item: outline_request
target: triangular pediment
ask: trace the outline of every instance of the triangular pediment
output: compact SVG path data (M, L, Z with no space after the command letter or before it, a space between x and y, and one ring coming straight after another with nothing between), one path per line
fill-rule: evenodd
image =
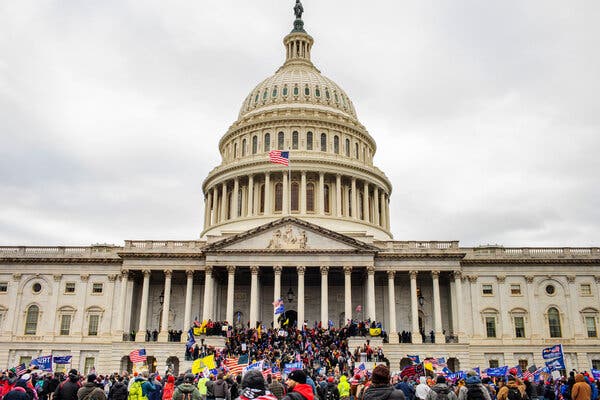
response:
M280 251L285 252L328 252L332 251L343 252L371 252L378 251L375 247L317 225L292 217L285 217L245 232L240 233L209 245L204 250L205 254L212 251L246 251L251 250L255 251L274 252Z

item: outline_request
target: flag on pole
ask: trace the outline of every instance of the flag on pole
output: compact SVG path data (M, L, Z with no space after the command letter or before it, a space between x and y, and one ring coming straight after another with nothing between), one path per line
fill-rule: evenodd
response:
M48 372L52 372L52 368L53 356L51 355L47 356L41 356L31 361L30 365L36 367L40 370Z
M248 364L248 360L247 356L242 356L240 357L230 357L225 359L225 364L229 370L231 374L238 374L242 372L243 368L247 366Z
M21 376L21 375L25 374L25 373L27 369L26 365L23 363L14 368L15 373L17 376Z
M133 350L129 355L130 361L133 363L137 363L144 362L147 360L146 353L145 349L140 349L136 350Z
M66 355L68 356L55 356L54 359L54 363L57 364L70 364L72 356L70 355Z
M279 298L272 303L274 307L274 313L275 315L284 313L285 309L283 300L280 298Z
M289 151L273 150L269 152L269 156L270 162L280 164L287 166L289 165Z

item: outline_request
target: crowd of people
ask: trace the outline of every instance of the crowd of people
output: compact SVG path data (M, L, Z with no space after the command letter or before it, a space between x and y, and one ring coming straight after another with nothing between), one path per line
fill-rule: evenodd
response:
M322 400L598 400L600 383L589 374L572 372L566 377L556 380L548 377L537 382L530 382L511 375L499 378L481 377L474 371L467 372L464 379L449 381L442 375L431 377L403 377L399 374L391 375L387 365L379 364L372 371L319 373L315 374L304 368L291 371L283 381L279 375L274 376L255 369L242 374L226 374L222 372L207 375L187 373L176 376L169 374L150 374L145 370L139 374L119 373L103 376L92 373L83 378L73 368L67 375L60 373L40 375L35 371L18 375L13 371L5 371L0 379L0 400Z

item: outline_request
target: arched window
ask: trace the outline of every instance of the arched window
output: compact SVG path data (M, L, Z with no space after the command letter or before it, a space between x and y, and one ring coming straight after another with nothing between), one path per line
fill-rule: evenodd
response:
M357 211L358 219L363 219L363 193L359 189L358 194L357 207Z
M561 325L559 312L556 308L552 307L547 312L548 321L550 336L552 338L558 338L562 337Z
M350 157L350 141L351 140L347 139L345 141L345 155L348 157Z
M39 307L36 305L31 305L27 310L26 316L25 327L25 335L36 335L39 316Z
M307 212L314 212L315 207L314 206L314 184L312 183L307 183L306 190L306 206Z
M292 134L292 149L296 150L298 149L299 139L299 135L297 131L294 131Z
M348 199L349 211L349 215L350 217L354 217L353 212L352 214L353 194L352 189L349 189L348 192Z
M359 147L358 143L355 143L355 158L358 159L359 157Z
M242 216L243 198L242 199L243 191L240 187L238 191L237 206L237 212L236 216Z
M226 214L226 218L227 220L231 219L232 216L231 213L233 205L232 197L233 195L233 191L229 191L227 194Z
M283 199L283 185L281 182L277 182L275 186L275 212L280 212L282 211Z
M324 212L326 213L330 213L330 189L329 185L325 185L324 188L323 198L324 204Z
M259 212L260 214L264 214L265 206L265 186L264 184L260 185L259 202L260 200L259 207Z
M270 150L270 133L266 133L264 136L264 152L269 152Z
M236 141L234 144L233 155L234 160L236 157L237 159L237 149L238 151L237 147L238 145Z
M279 132L278 135L278 150L283 150L284 148L284 132Z
M336 134L336 136L334 136L334 152L335 154L339 154L339 138Z
M299 186L298 182L293 182L291 185L291 211L294 212L299 212Z
M327 135L324 133L322 133L320 139L320 149L322 152L326 152L327 150Z
M257 152L258 144L258 140L257 136L253 136L252 141L252 154L256 154Z
M365 161L367 161L366 152L366 147L363 147L363 161L367 162Z
M306 150L312 150L312 132L306 132Z
M245 138L242 141L242 145L241 154L243 158L246 154L246 148L247 142Z

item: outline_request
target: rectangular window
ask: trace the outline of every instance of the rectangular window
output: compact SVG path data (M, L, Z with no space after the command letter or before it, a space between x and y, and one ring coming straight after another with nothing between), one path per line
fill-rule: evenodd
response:
M483 295L493 295L493 286L490 284L484 284L483 283L482 288Z
M595 369L600 369L600 360L594 360L590 361L592 362L592 368Z
M499 360L495 359L490 359L489 362L489 368L498 368L499 366Z
M586 327L587 331L587 335L589 338L593 338L597 337L597 335L596 320L594 316L586 316L585 319Z
M582 284L580 285L581 295L586 296L590 296L592 293L590 284Z
M19 364L25 364L27 366L29 365L32 359L32 357L30 356L21 356L19 359Z
M95 368L95 358L93 357L86 357L84 363L84 374L89 374L91 370Z
M88 333L89 336L96 336L98 335L98 331L100 316L98 315L94 315L94 314L89 316L89 320Z
M515 337L518 338L525 338L525 334L524 317L520 316L515 316L514 318L515 332Z
M66 336L70 335L71 317L73 317L69 314L64 314L66 315L61 315L60 331L60 335L66 335Z
M92 293L97 294L101 294L103 291L103 284L101 283L93 283L92 292Z
M7 292L8 288L8 282L0 282L0 293L3 293Z
M526 359L519 359L518 363L522 371L526 371L528 366L528 360Z
M521 285L519 284L511 284L510 287L511 295L521 295Z
M495 317L485 317L486 329L486 333L488 338L495 338L496 336L496 321Z
M75 293L75 287L76 289L75 282L66 282L65 287L65 293L69 293L70 294Z

